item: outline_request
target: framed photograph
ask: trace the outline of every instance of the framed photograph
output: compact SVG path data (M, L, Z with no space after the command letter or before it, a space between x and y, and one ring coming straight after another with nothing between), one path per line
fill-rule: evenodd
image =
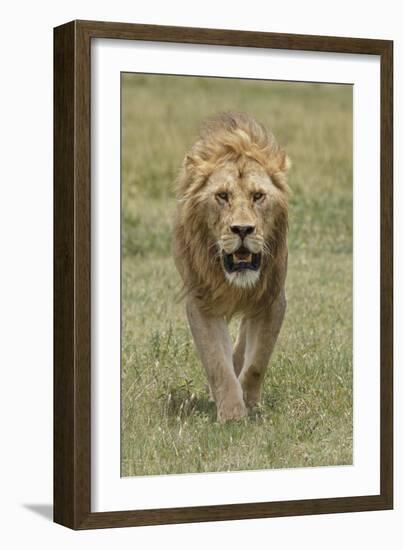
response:
M393 418L392 367L393 307L392 278L393 42L380 40L81 21L72 21L54 30L54 521L74 529L82 529L391 509L393 505Z

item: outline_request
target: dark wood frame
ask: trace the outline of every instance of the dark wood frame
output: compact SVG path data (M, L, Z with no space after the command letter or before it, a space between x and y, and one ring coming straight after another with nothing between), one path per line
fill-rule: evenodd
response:
M54 29L54 340L54 521L74 529L81 529L271 517L389 509L393 507L393 237L392 230L393 178L393 42L382 40L284 34L83 21L73 21ZM90 62L92 38L104 38L316 51L378 55L381 59L381 367L381 486L379 495L277 502L235 504L161 509L92 513L90 503L91 458L90 369L91 294L90 289L90 230L91 208L90 183Z

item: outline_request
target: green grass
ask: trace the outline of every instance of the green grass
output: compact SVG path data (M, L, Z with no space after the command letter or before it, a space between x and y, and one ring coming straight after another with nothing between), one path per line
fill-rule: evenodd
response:
M348 464L352 464L352 88L348 86L247 81L185 77L125 75L123 81L122 199L123 203L122 398L122 476ZM288 307L284 324L265 379L262 404L244 420L221 425L216 422L215 406L208 400L205 375L196 354L186 321L183 304L179 299L181 284L171 258L171 230L175 201L173 191L175 178L183 156L197 135L201 120L219 111L232 109L246 111L268 125L292 158L289 250L289 271L287 281ZM230 327L234 336L239 321L235 320Z

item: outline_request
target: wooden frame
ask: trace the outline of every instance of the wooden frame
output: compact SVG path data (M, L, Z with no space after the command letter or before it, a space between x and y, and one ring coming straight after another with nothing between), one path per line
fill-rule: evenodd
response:
M299 35L83 21L73 21L54 29L54 353L54 521L74 529L81 529L254 518L390 509L393 505L393 266L392 208L393 204L393 42L380 40ZM379 55L381 59L381 368L381 489L379 495L293 501L92 513L90 505L91 458L90 369L91 294L90 289L90 224L91 208L90 185L90 47L92 38L132 39L171 42Z

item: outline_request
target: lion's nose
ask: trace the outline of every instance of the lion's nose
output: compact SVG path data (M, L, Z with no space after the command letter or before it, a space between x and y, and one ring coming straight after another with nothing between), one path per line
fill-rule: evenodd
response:
M243 239L247 236L246 235L250 234L254 231L255 227L256 226L250 225L231 225L230 230L234 233L238 235Z

